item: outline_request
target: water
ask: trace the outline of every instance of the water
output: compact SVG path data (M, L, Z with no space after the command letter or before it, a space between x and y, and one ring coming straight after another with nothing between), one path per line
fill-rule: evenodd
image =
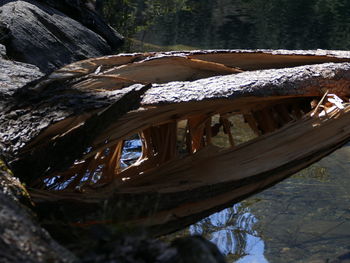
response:
M350 262L350 143L308 168L259 194L255 195L240 203L214 214L183 230L170 236L170 238L188 235L202 235L215 244L227 258L228 262L246 263L299 262L312 262L316 263L325 262ZM123 153L123 159L134 160L139 157L141 148L141 140L135 139L126 141Z
M218 246L222 253L227 255L228 262L248 263L255 262L261 263L270 262L350 262L350 143L311 167L295 175L271 188L244 201L202 220L177 234L203 235Z
M184 48L189 47L209 49L216 48L240 48L244 49L269 48L276 49L280 48L289 49L350 49L350 19L349 12L350 4L349 0L221 0L156 0L148 1L130 0L126 1L106 0L109 4L105 14L107 18L124 36L139 40L143 43L139 48L146 48L146 44L152 44L148 48L149 50L165 46Z
M137 159L141 156L142 148L142 144L141 139L137 137L137 138L132 139L124 141L124 146L122 151L121 166L122 169L126 168L132 164L136 162Z

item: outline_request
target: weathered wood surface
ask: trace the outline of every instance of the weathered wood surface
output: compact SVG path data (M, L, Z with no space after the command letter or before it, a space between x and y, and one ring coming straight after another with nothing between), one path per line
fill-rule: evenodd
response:
M191 102L189 101L197 102L207 100L229 99L232 100L248 97L261 97L302 96L306 97L317 96L321 96L327 89L332 93L340 94L338 96L345 96L349 95L349 91L348 87L350 79L350 63L337 64L333 63L326 64L280 69L273 69L250 72L245 72L235 75L213 77L190 82L179 82L162 85L155 85L146 93L142 103L144 105L153 105Z
M177 82L153 86L135 93L134 89L138 86L112 91L103 91L103 82L94 89L86 89L79 85L79 80L69 81L53 81L46 85L27 87L16 93L8 103L0 120L0 134L4 149L14 170L23 176L30 167L39 175L50 167L52 172L71 164L78 156L73 154L72 158L67 157L67 163L63 165L62 151L58 156L52 147L67 147L80 149L80 155L84 151L83 147L93 146L102 147L107 139L112 142L133 134L143 128L159 122L166 121L176 115L180 118L193 112L214 111L229 105L231 111L240 110L244 104L247 110L256 108L265 100L285 98L299 96L321 96L327 89L332 93L336 93L340 95L348 95L348 88L350 80L350 64L344 63L296 67L296 68L239 73L235 75L221 76L189 82ZM99 116L98 111L102 111L111 105L120 106L119 115L121 121L117 121L117 116L109 120L101 136L84 128L80 128L84 138L92 136L81 148L81 140L67 140L65 146L58 146L57 141L63 133L69 139L69 130L78 125L83 125L85 120L93 116L93 111ZM150 109L127 113L130 110L152 105ZM133 105L132 100L141 101L141 105ZM56 145L45 150L50 145ZM56 160L50 162L45 159ZM20 164L19 160L25 162ZM14 165L17 161L18 167ZM231 101L235 102L233 106Z
M63 85L58 87L41 92L38 96L31 94L21 94L8 104L10 110L9 114L4 114L1 118L1 132L4 149L4 153L10 161L15 174L24 178L42 175L48 172L61 170L70 165L91 145L96 136L102 133L119 117L134 109L138 108L141 95L147 87L135 87L122 92L90 93L80 92L78 89L74 94ZM53 127L48 134L56 139L35 142L35 138L48 127ZM20 106L14 109L9 106L14 104ZM27 174L28 169L32 169L31 175ZM74 116L78 116L78 119L69 119ZM63 134L57 133L57 131L63 132ZM21 160L21 156L27 157ZM69 136L63 135L68 132ZM32 142L34 146L29 146ZM23 152L18 151L23 148ZM29 149L25 149L28 145ZM14 165L15 161L18 165Z

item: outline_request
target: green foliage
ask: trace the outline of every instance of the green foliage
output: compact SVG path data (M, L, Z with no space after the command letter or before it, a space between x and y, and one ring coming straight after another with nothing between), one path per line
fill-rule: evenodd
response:
M137 0L106 0L104 8L105 16L116 29L128 38L133 37L139 39L142 43L147 42L160 46L183 45L204 48L261 48L312 49L320 48L331 49L350 49L350 17L348 13L350 6L350 1L346 0L263 0Z
M144 0L146 1L138 0L105 0L103 8L103 14L109 23L128 39L127 46L130 47L130 38L136 34L142 32L142 41L150 27L154 26L157 20L161 17L175 13L176 13L182 10L190 10L187 4L187 0Z
M112 27L116 28L120 33L127 37L135 32L135 25L137 9L137 6L133 0L105 0L103 7L103 14Z

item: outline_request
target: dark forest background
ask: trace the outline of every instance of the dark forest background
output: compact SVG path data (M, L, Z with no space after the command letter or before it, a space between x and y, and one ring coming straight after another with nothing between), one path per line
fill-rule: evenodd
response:
M253 49L257 48L314 49L320 48L327 49L350 49L350 0L216 0L106 0L104 5L103 12L107 20L128 39L126 49L135 48L135 43L139 43L142 48L146 42L158 46L166 46L183 45L189 48L242 48Z

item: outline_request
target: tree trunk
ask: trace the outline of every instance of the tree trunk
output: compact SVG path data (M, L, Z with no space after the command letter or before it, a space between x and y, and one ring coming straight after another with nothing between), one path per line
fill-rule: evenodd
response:
M201 217L268 187L325 156L349 140L350 134L348 127L349 109L347 103L331 103L334 93L345 100L350 94L350 64L343 62L350 60L345 52L325 52L320 55L314 52L257 51L198 51L179 53L128 54L91 59L69 65L10 94L3 90L3 114L0 118L0 137L3 142L3 151L15 174L28 185L39 214L62 219L62 210L68 226L83 227L93 224L129 224L145 226L156 235L170 232L193 222ZM242 116L259 137L240 146L236 146L229 118L233 116ZM140 136L142 144L141 157L133 164L121 169L124 145L131 136ZM212 146L217 127L226 134L231 148L225 150ZM186 122L186 145L179 149L179 126L181 121ZM330 61L337 62L288 68L279 67ZM311 102L315 99L321 101L313 111ZM277 67L277 69L249 71L258 68ZM260 160L254 159L257 152Z

